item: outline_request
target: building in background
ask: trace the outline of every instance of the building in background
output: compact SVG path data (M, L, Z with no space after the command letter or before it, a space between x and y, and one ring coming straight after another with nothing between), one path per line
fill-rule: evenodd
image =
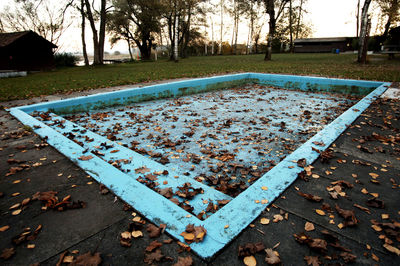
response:
M54 52L57 46L39 35L32 31L25 31L23 32L0 33L0 70L38 71L51 69L55 67L54 58Z

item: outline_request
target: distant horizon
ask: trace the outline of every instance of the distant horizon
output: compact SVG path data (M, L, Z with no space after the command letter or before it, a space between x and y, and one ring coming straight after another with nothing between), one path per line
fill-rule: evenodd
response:
M308 0L303 6L307 12L304 16L304 22L312 26L313 31L310 38L349 37L356 37L356 20L357 0ZM59 51L63 52L80 53L82 50L79 25L79 20L73 19L71 27L66 30L59 43ZM128 47L125 41L120 41L111 47L109 40L106 39L105 50L111 54L117 51L128 55ZM243 20L239 27L238 43L242 44L247 42L248 29L246 20ZM370 12L373 16L371 31L371 35L376 35L379 23L376 13L378 12L376 8L370 8ZM92 54L93 45L91 39L91 34L90 27L87 26L86 38L87 44L87 51ZM268 23L268 16L265 16L267 20L263 28L261 42L264 42L267 35ZM230 30L225 36L224 41L230 42L231 36ZM211 33L211 27L208 27L206 36L210 39ZM0 5L1 10L10 3L1 2ZM218 33L219 24L214 24L214 30ZM231 23L226 23L225 27L229 27ZM200 29L201 33L205 33L204 29ZM220 37L215 37L217 43ZM214 3L219 1L213 0ZM364 3L361 0L361 5Z

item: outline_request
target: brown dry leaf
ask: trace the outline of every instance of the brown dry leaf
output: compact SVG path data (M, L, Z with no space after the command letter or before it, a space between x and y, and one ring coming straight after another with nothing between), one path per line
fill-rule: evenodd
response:
M318 202L322 201L324 199L318 196L306 193L303 193L299 191L298 194L303 197L311 201Z
M315 230L315 228L313 224L314 223L306 222L305 225L305 231L311 231Z
M335 207L336 211L345 219L344 225L347 226L354 226L358 224L358 220L355 215L354 210L349 210L341 209L336 203Z
M318 256L305 256L304 259L306 261L307 265L318 266L322 264L320 261Z
M310 243L308 243L309 247L315 250L322 252L326 252L327 250L327 241L326 241L322 239L318 239L316 238L317 239L312 239Z
M381 214L382 219L389 219L389 214Z
M130 239L131 237L131 233L127 231L121 233L121 237L125 239Z
M320 215L323 216L325 215L325 212L323 210L317 209L316 208L315 212Z
M246 266L256 266L257 264L257 262L254 256L246 256L248 257L244 257L243 261Z
M14 211L10 214L15 215L19 215L21 213L22 209L19 209Z
M378 258L374 253L371 253L371 255L372 259L378 262L379 262L380 258L379 260L379 256Z
M396 254L396 255L400 256L400 250L397 248L388 244L384 244L383 247L389 251Z
M353 204L353 206L358 208L364 211L369 214L371 214L370 210L367 208L357 204Z
M268 225L270 223L270 219L265 218L261 218L260 223L264 225Z
M136 238L143 237L143 235L142 231L134 231L131 233L132 237Z
M152 265L154 261L159 262L164 256L161 251L160 249L156 249L154 252L150 253L145 253L145 255L144 262L150 265L151 263Z
M5 260L7 260L12 257L15 253L15 249L13 247L11 248L7 248L3 249L1 254L0 257L1 258Z
M13 205L8 209L10 210L15 209L21 206L21 204L19 203L17 203Z
M348 252L343 252L340 254L340 258L341 256L343 260L347 263L351 263L355 262L355 261L357 257L357 256Z
M172 266L189 266L193 265L193 261L192 257L188 256L189 257L178 257L178 261Z
M238 247L238 257L241 258L253 255L264 250L265 248L262 242L258 242L256 243L246 243L245 245L241 246Z
M9 229L11 227L7 225L0 227L0 232L3 232Z
M66 256L64 257L62 262L65 263L72 263L74 260L74 256Z
M270 265L275 265L280 263L281 261L278 254L275 254L278 252L271 250L273 249L265 249L266 255L265 261Z
M145 173L150 171L150 169L145 166L135 169L135 173L138 173L145 174Z
M146 230L149 234L150 239L151 238L155 238L159 237L161 233L161 229L158 227L152 224L148 224Z
M160 241L154 240L156 241L152 241L149 245L149 246L146 247L145 251L147 252L151 252L156 249L162 246L162 243L158 242Z
M102 260L99 252L96 253L92 255L91 251L86 253L81 255L77 257L73 263L71 263L71 266L96 266L100 264L101 264Z
M273 222L276 223L283 220L284 219L282 215L278 214L277 214L272 217L274 217Z
M83 161L87 161L93 158L93 156L91 155L85 156L83 155L78 158L78 159Z
M375 179L378 177L379 177L379 175L375 173L369 173L370 176Z
M27 247L28 249L32 249L35 248L35 244L28 244Z
M381 230L383 229L379 226L374 224L370 226L376 231L379 232L383 231Z

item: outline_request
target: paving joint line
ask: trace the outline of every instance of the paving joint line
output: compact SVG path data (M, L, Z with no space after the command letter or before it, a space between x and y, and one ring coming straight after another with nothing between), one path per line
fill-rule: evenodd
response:
M366 246L367 243L363 243L356 240L351 237L344 235L340 232L335 231L317 222L312 222L323 228L335 234L339 235L344 238L348 239L356 243L361 245ZM279 203L275 203L273 204L284 211L303 219L307 221L311 221L311 220L301 215L287 209L283 207L281 207ZM371 248L384 254L389 254L382 249L378 249L372 246L371 247Z
M103 232L112 226L123 221L123 220L127 218L125 217L117 221L109 225L108 225L104 228L100 230L99 231L92 234L83 239L82 239L77 242L72 244L68 247L61 251L41 261L40 264L44 264L47 261L59 255L65 251L68 250L73 247L79 244L96 235L102 232ZM102 237L101 242L103 239Z

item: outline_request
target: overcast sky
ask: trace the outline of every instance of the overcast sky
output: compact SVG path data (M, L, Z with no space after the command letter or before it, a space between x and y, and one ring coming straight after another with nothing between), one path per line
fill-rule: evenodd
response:
M355 17L357 4L357 0L308 0L304 8L309 12L305 15L305 20L312 25L313 32L312 37L328 37L351 36L356 36L356 19ZM81 51L80 34L77 21L68 31L62 40L62 50L71 51ZM239 42L243 43L247 41L248 30L247 21L242 23L242 25L239 29ZM127 47L125 43L122 43L115 46L112 50L126 51ZM0 9L8 3L13 2L10 0L0 0ZM373 34L376 28L377 20L375 19L372 26L372 32ZM90 46L91 38L89 34L87 38L89 49L91 49ZM226 35L226 40L230 40L231 32L230 30ZM267 23L265 23L263 34L266 35L267 27ZM214 31L218 31L219 25L214 25ZM110 46L107 42L106 51L110 51ZM373 6L369 11L374 12ZM211 31L207 34L211 37ZM86 28L90 28L88 24ZM264 41L265 37L261 39Z

